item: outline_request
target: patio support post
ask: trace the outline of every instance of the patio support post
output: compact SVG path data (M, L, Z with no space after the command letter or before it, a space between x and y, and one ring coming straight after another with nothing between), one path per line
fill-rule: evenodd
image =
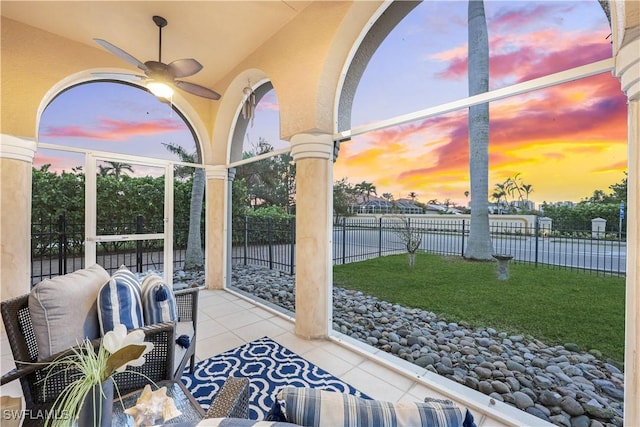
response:
M296 164L296 231L295 324L295 335L308 339L328 338L331 322L332 296L332 259L331 255L332 233L332 221L333 143L331 135L320 133L303 133L295 135L291 138L291 154Z
M227 195L229 174L225 165L207 165L206 170L207 183L206 190L206 231L205 272L206 282L205 287L209 289L223 289L226 283L227 267L226 253L227 249Z
M640 357L640 229L639 225L640 217L640 173L640 59L637 54L640 50L640 26L625 29L625 36L616 57L615 75L620 78L622 89L628 97L628 207L626 299L625 346L625 375L624 424L630 426L640 425Z
M34 141L5 134L0 134L0 206L2 210L0 217L0 274L1 296L3 300L30 292L31 224L32 165L37 146Z

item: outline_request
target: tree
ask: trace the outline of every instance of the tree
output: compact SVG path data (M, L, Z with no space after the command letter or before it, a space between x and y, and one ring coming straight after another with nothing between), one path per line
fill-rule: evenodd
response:
M376 188L376 186L371 183L364 181L360 183L355 185L355 188L356 192L364 198L365 202L368 202L371 195L372 194L377 195Z
M492 260L493 249L490 234L488 211L488 153L489 131L489 103L471 106L468 113L469 131L469 156L471 191L470 211L470 230L468 242L464 255L465 259L480 260ZM468 7L468 70L469 96L487 92L489 87L489 59L488 34L483 0L469 0Z
M417 193L416 193L412 191L412 192L409 193L408 196L412 201L413 202L415 202L415 200L417 197Z
M189 227L184 267L184 271L198 271L203 269L204 265L204 253L202 248L201 233L201 223L206 180L205 172L203 168L195 168L178 165L175 172L176 177L180 178L184 178L191 175L192 179L192 184L189 215ZM198 163L198 158L197 153L188 153L183 147L170 143L167 144L163 143L166 149L172 153L177 155L183 162L190 163Z
M109 166L102 167L101 165L99 168L99 172L101 176L105 176L109 175L113 176L117 179L120 179L122 174L126 171L133 172L133 168L131 164L126 163L122 162L110 161L105 161Z
M422 230L419 228L411 226L410 218L403 215L399 216L402 223L400 226L394 226L393 231L400 239L404 243L407 250L409 267L413 270L415 263L416 253L420 246L422 239Z
M383 193L382 197L387 201L390 202L393 200L393 195L390 193Z
M518 173L513 177L509 177L505 182L505 186L508 193L512 198L515 202L515 195L517 192L517 200L520 201L524 200L523 195L522 181L520 177L520 173Z
M351 208L357 203L356 192L353 186L348 182L347 178L343 178L340 180L335 182L333 188L333 204L334 220L336 224L341 216L347 216L352 213Z
M533 191L533 186L530 184L522 184L522 188L525 193L526 200L529 201L529 196L534 190Z
M240 166L236 170L236 179L244 179L246 184L251 206L255 207L278 206L285 208L288 213L292 213L295 205L295 193L296 187L295 174L296 168L291 155L287 153ZM244 159L268 153L273 151L273 146L267 142L264 138L260 138L258 144L252 150L243 153Z

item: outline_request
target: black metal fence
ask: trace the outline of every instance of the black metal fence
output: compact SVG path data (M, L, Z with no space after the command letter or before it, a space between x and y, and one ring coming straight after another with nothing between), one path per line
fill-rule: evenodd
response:
M605 231L557 229L539 225L538 221L532 224L510 220L500 221L495 219L490 225L490 232L495 254L511 255L514 262L530 263L538 266L573 269L597 274L624 275L626 271L626 234L625 230ZM441 220L406 217L403 219L386 217L374 218L344 218L333 228L333 242L334 264L342 264L386 255L406 252L406 245L401 235L401 230L409 229L421 237L420 251L444 255L460 256L464 254L469 236L469 220L445 217Z
M495 253L513 256L513 261L553 268L565 268L597 274L626 275L626 231L569 230L541 227L540 223L528 224L512 220L503 222L492 221L490 231ZM420 251L444 255L463 256L470 232L468 220L446 217L441 220L405 217L404 222L397 218L365 218L351 217L343 219L333 227L333 264L342 264L392 254L405 253L407 248L399 230L408 228L421 237ZM257 218L248 217L232 220L232 259L234 263L262 265L291 274L295 274L295 219ZM43 279L76 270L84 266L84 224L69 224L63 214L48 224L32 224L32 284ZM163 270L163 241L151 240L134 242L101 242L97 249L97 261L110 272L124 264L140 272L148 269ZM121 229L133 230L137 233L147 233L149 228L140 216L130 223L120 225ZM184 262L186 243L174 247L174 269L180 269ZM186 242L187 230L174 229L175 241Z
M84 223L72 223L67 220L66 215L63 213L57 217L52 217L48 223L32 223L31 256L31 281L32 285L44 279L68 273L84 267L85 253L85 240ZM96 261L109 272L113 272L123 264L139 273L147 270L162 271L164 263L164 241L159 240L99 242L96 249ZM97 225L102 234L109 232L115 234L137 234L156 233L162 226L154 222L145 221L142 216L138 216L127 222L112 222ZM174 229L174 241L178 242L173 249L173 270L181 269L185 260L188 229Z
M514 261L552 268L566 268L595 274L624 275L626 270L626 233L622 231L602 231L553 229L536 222L532 224L511 219L502 221L492 220L490 231L495 253L512 256ZM404 222L397 217L363 218L354 217L344 218L333 227L333 264L343 264L391 254L405 253L407 249L399 230L408 228L421 237L420 251L443 255L460 256L464 254L469 236L469 220L446 216L442 220L407 217ZM263 265L293 274L295 270L295 227L293 219L282 220L245 218L233 221L232 258L235 263Z
M293 275L295 271L295 218L280 219L276 218L257 218L247 216L243 218L234 218L232 225L232 259L234 263L261 265L267 266L271 269L281 270Z

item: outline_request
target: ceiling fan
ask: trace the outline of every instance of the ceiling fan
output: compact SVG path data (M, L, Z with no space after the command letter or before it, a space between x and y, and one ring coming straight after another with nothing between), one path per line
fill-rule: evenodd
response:
M168 98L173 94L172 86L194 95L214 100L220 99L220 94L206 87L178 79L194 75L204 67L197 60L190 58L176 60L168 64L162 63L162 28L167 25L167 20L160 16L153 16L153 20L159 29L159 46L158 61L149 60L143 63L122 49L102 39L97 38L93 39L107 50L121 59L135 66L144 71L145 75L141 75L122 73L93 73L102 76L123 76L144 81L147 88L155 95L162 98Z

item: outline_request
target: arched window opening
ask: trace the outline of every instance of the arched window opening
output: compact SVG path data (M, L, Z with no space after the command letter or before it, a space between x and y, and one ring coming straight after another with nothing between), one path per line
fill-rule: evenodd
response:
M461 336L465 326L502 345L510 346L508 330L537 339L544 347L579 341L579 355L589 350L603 377L611 378L605 366L606 359L622 362L624 355L624 277L626 266L624 207L626 203L627 140L627 101L612 71L609 21L598 2L484 2L488 37L489 85L471 98L468 83L477 71L468 67L469 48L467 7L471 2L421 2L393 30L373 54L361 78L350 106L352 127L333 135L342 144L334 170L334 210L338 226L334 228L334 264L334 285L334 296L359 291L391 303L378 316L395 317L394 307L409 307L413 316L428 317L427 329L438 323ZM431 357L449 343L460 344L457 338L440 339L431 347L433 335L422 332L420 321L394 329L368 315L374 304L365 306L361 323L344 314L344 300L334 301L333 329L483 392L497 396L475 382L473 371L484 351L471 343L467 352L444 351L454 367L472 372L469 376L446 366ZM504 253L521 276L502 283L493 270L484 276L464 260L471 242L474 209L472 185L480 168L487 179L485 204L492 263ZM468 123L479 120L472 110L483 104L487 106L488 158L483 167L472 148L481 137ZM605 396L612 411L622 415L622 386L617 382L615 400ZM586 225L578 225L578 212L593 214L608 226L594 230L590 216ZM570 295L571 282L589 297L579 304ZM508 352L491 358L505 364L517 360ZM580 315L599 310L607 319ZM557 218L573 221L571 229ZM365 53L373 50L371 46L359 46ZM414 213L406 207L413 205L421 208ZM584 277L606 276L592 282ZM563 320L554 315L560 312L568 314ZM532 357L548 357L533 350ZM340 124L347 122L339 111ZM380 255L404 254L395 258ZM552 290L544 287L556 281ZM542 404L536 393L534 403Z
M153 272L163 275L177 287L204 284L204 171L201 165L202 156L193 130L179 111L136 86L112 81L97 81L75 85L58 94L45 109L40 117L39 148L34 160L32 209L33 215L32 248L40 250L32 254L32 282L81 268L90 258L111 272L123 265L141 274ZM175 280L171 275L174 270L178 276Z

